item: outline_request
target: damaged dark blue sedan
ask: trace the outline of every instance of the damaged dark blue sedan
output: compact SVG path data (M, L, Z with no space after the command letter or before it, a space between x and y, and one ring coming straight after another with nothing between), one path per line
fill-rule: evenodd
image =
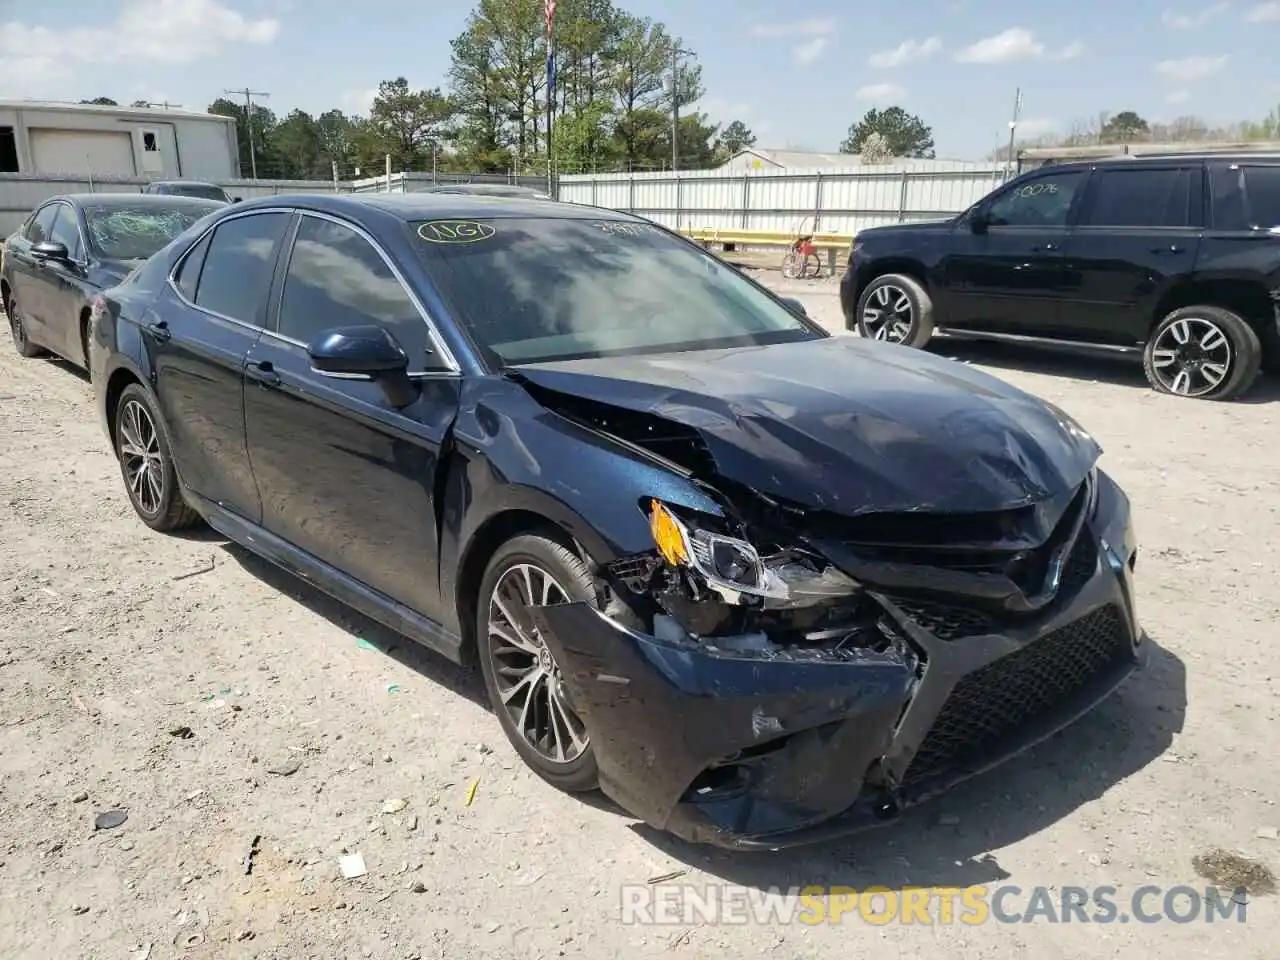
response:
M637 817L687 839L725 846L773 848L817 840L876 823L1050 735L1106 697L1144 658L1132 591L1136 549L1126 496L1096 465L1100 448L1066 413L972 368L906 348L825 333L802 312L682 237L625 214L555 202L424 195L269 197L229 207L191 229L94 304L91 352L97 401L135 511L152 529L173 530L199 521L454 661L478 660L495 713L516 750L547 781L569 791L600 789Z

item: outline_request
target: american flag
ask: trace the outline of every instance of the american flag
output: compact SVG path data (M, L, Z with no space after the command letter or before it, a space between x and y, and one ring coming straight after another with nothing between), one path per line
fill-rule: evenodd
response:
M556 0L544 0L545 15L548 37L552 36L553 28L553 22L556 9Z

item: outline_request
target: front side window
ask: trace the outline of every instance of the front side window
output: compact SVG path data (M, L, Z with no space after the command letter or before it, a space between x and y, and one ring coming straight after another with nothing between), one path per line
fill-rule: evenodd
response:
M430 347L430 334L426 322L398 278L368 240L347 226L317 217L304 216L299 226L285 278L279 317L279 334L307 344L323 331L342 326L377 325L387 328L409 354L409 372L422 372Z
M1082 173L1078 171L1062 171L1028 180L1010 188L996 198L987 209L987 219L990 226L1033 227L1066 227L1074 195L1082 182Z
M1095 172L1089 188L1089 209L1084 222L1090 226L1130 227L1187 227L1190 223L1190 202L1193 170L1189 168L1176 169L1103 169Z
M222 207L208 202L175 198L169 203L152 203L88 202L83 206L90 247L102 258L117 260L141 260L151 257L199 220Z
M33 244L47 241L50 237L54 221L57 215L60 204L52 203L39 210L27 227L26 239Z
M69 206L65 204L59 204L58 214L50 231L49 240L63 244L67 249L69 258L77 261L83 259L83 250L80 231L75 211Z
M499 218L445 219L409 223L415 248L437 292L493 365L504 365L633 353L653 353L784 342L825 337L728 265L652 224L611 219Z
M282 212L256 214L227 220L215 228L205 257L196 289L195 303L206 310L241 322L260 325L262 309L266 301L274 266L276 247L290 220L290 215Z

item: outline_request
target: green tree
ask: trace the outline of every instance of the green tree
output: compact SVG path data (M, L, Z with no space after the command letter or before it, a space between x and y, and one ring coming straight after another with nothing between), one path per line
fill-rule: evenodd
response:
M438 146L441 139L446 136L455 112L452 101L438 89L412 90L404 77L382 82L374 100L367 123L371 135L368 146L381 149L382 155L390 154L393 170L419 170ZM366 162L376 158L365 157Z
M746 124L739 120L734 120L724 127L719 135L718 142L726 156L732 156L744 149L754 146L758 139Z
M97 98L79 101L82 104L102 105L111 106L118 106L117 101L107 97L97 97Z
M859 122L850 127L847 137L840 147L840 153L861 154L864 142L871 133L878 133L884 139L893 157L933 158L935 154L935 144L931 130L918 116L907 113L902 107L892 106L882 111L876 108L870 109Z
M1133 111L1123 111L1107 119L1101 126L1099 133L1099 143L1122 143L1144 138L1150 134L1150 127L1148 122Z
M131 107L138 108L150 108L151 104L148 100L136 100L131 103Z
M316 120L304 111L295 109L273 130L270 147L272 152L279 160L278 176L291 179L317 179L328 178L330 173L321 132Z
M612 89L617 105L615 135L619 143L621 160L629 168L651 164L654 157L654 114L665 98L664 83L669 64L672 43L663 25L649 19L623 14L619 18L615 44L608 56Z
M232 118L236 121L237 133L240 155L241 176L250 177L256 162L258 178L280 178L284 171L278 157L272 154L270 138L278 122L273 111L260 105L254 105L252 116L248 115L245 105L223 98L218 98L206 109L209 113ZM250 148L251 142L253 147L252 156Z

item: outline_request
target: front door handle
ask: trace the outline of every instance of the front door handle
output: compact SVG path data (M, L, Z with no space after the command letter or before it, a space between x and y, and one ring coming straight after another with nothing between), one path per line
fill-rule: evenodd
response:
M1176 254L1182 252L1183 248L1176 244L1172 244L1165 246L1153 247L1151 252L1155 254L1170 253Z
M1043 245L1035 245L1031 248L1033 252L1052 252L1058 250L1059 248L1057 244L1052 242L1048 242Z
M269 361L249 362L246 369L247 375L264 386L277 386L281 381L280 375L274 368L273 364Z
M166 342L171 339L172 333L169 329L167 322L162 321L143 325L143 329L156 340L160 342Z

